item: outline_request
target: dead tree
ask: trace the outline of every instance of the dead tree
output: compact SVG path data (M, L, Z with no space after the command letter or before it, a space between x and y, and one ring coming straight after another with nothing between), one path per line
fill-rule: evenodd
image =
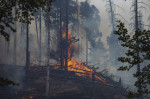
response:
M144 24L142 18L143 20L143 15L141 11L139 11L139 21L138 25L139 23L139 28L140 30L144 30Z
M113 7L112 1L110 0L109 1L110 10L111 18L112 30L115 31L115 20L116 22L115 17Z
M110 35L110 38L109 36L107 40L108 40L109 47L110 45L110 50L109 50L111 55L110 56L110 61L112 65L117 65L118 63L117 62L119 61L114 60L118 58L118 53L117 55L118 51L117 49L119 48L118 45L118 41L116 35L113 33L116 27L116 20L114 10L115 10L114 6L115 6L112 0L107 0L106 3L107 1L106 6L106 10L110 16L111 25L112 27L112 31Z

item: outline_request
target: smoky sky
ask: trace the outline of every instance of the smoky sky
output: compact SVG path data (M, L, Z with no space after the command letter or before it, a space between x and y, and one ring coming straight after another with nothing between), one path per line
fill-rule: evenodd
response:
M109 1L107 0L89 0L90 4L92 4L96 6L99 10L101 19L100 31L103 33L102 40L105 46L105 48L107 48L108 50L109 46L107 43L107 36L110 36L110 34L112 30L110 17L107 11L106 10L106 1ZM117 15L115 16L117 19L122 21L125 22L126 26L130 32L131 29L129 25L131 21L131 17L132 15L131 11L132 7L131 9L132 2L135 0L112 0L116 6L115 9L115 14L119 14L122 16ZM150 1L148 0L138 0L138 2L143 2L146 4L141 3L137 4L140 6L138 7L142 7L142 6L146 8L146 9L141 8L138 10L141 10L143 14L143 21L145 25L149 24L148 23L147 19L148 19L149 14L150 16ZM145 27L143 27L147 29L146 25Z

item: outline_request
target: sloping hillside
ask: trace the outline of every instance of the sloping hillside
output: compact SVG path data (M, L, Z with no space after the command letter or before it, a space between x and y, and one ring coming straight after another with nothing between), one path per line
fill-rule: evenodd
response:
M75 72L67 72L63 70L50 69L50 86L49 95L50 99L125 99L125 97L123 97L123 91L121 87L110 84L105 84L104 82L98 81L91 81L93 80L87 78L83 78L79 76L75 75ZM46 76L47 74L46 67L34 67L28 71L26 72L24 68L25 67L16 66L18 67L10 66L1 66L1 68L0 70L2 75L11 79L11 78L14 79L16 75L17 74L13 73L17 70L18 74L17 75L18 75L23 72L25 72L24 76L22 76L23 78L19 81L20 85L16 87L12 86L11 86L0 88L0 97L2 97L2 99L44 99L46 94ZM5 69L5 72L1 72L4 71Z

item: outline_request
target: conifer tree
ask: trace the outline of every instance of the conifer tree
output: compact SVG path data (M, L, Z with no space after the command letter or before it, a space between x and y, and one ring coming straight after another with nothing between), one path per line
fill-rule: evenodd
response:
M126 51L124 54L126 55L123 57L119 57L118 60L119 61L123 63L128 63L124 65L126 66L122 66L117 70L123 70L121 71L128 70L128 71L132 68L138 65L139 64L141 65L139 69L140 69L140 71L136 71L136 73L132 76L138 78L136 82L134 84L137 89L137 91L135 92L129 92L127 96L130 97L141 96L139 95L145 94L149 94L150 92L150 87L149 89L150 81L150 63L147 62L150 60L150 30L139 30L141 29L136 30L132 37L128 34L128 30L125 27L124 23L118 21L117 30L114 32L117 36L118 34L118 40L122 41L121 42L121 46L128 49Z

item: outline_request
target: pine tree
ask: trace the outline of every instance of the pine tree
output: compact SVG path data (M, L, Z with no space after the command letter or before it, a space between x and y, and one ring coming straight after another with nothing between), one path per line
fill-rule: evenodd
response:
M150 59L150 40L150 30L139 30L139 29L135 31L135 32L132 37L128 34L128 30L125 27L124 23L118 21L117 29L114 33L118 35L118 40L122 41L121 46L127 48L127 50L124 57L119 57L118 60L119 61L123 63L128 63L124 65L126 66L122 66L117 70L123 70L121 71L128 70L128 71L132 68L139 65L137 64L140 64L140 67L136 67L140 69L134 74L132 76L137 78L137 80L134 84L136 88L137 86L137 91L135 92L129 92L127 96L130 97L141 96L143 94L149 94L150 92L149 86L150 84L150 64L146 61L149 61Z

